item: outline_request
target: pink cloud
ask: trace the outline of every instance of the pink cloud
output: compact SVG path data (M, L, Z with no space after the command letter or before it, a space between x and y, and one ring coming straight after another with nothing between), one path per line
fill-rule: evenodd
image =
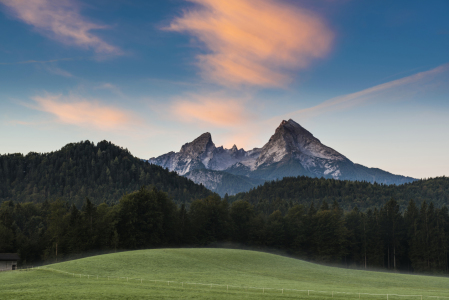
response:
M245 111L244 102L246 101L235 99L222 97L214 95L209 96L201 95L195 95L190 99L184 100L180 100L174 103L171 108L175 117L184 122L201 123L218 127L225 128L241 125L247 122L252 117Z
M60 95L49 95L42 97L38 96L33 98L37 105L35 109L49 113L55 116L59 122L84 127L91 127L103 130L110 130L117 129L137 123L135 117L130 113L114 107L103 105L98 102L89 101L83 98L71 97L64 97Z
M291 71L307 67L313 59L324 57L330 50L333 38L333 34L321 18L309 11L283 2L270 0L186 0L198 4L194 9L184 12L183 16L176 18L167 29L180 32L186 32L192 35L205 45L209 53L198 56L198 62L204 78L226 86L247 85L277 87L286 85L291 79Z
M28 24L33 26L40 32L56 40L65 44L78 46L79 47L93 49L96 53L111 54L121 54L120 49L109 44L90 32L91 30L107 28L106 27L89 21L82 17L80 14L79 8L74 1L64 0L0 0L1 3L8 7L15 17Z

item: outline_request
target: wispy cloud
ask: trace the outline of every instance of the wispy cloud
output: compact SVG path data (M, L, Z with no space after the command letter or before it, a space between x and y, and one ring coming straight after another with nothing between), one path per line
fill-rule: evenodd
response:
M113 130L140 124L140 121L131 113L112 106L101 104L99 101L87 99L81 97L56 95L45 95L32 98L36 104L29 107L48 113L55 117L57 121L61 123L74 125L78 126L103 130Z
M183 16L176 18L167 29L180 32L186 32L197 38L206 48L209 53L198 56L198 62L204 78L226 86L253 85L251 86L277 87L284 86L291 81L291 71L307 67L313 59L324 57L330 50L333 38L333 34L322 19L310 11L280 1L266 0L186 0L198 4L194 9L185 11Z
M107 28L106 26L97 24L87 20L81 16L79 7L75 1L65 0L0 0L12 13L15 17L28 24L33 26L41 33L62 43L88 49L92 49L98 53L118 55L122 53L121 50L114 46L109 44L96 35L90 32L93 30Z
M26 121L17 120L13 120L8 122L8 123L14 125L32 126L37 126L46 124L50 124L52 122L48 121Z
M31 60L16 62L0 62L0 65L7 65L24 64L40 64L53 63L61 61L70 61L75 59L73 58L60 58L62 59L47 60L45 61ZM2 0L0 0L1 3Z
M196 95L191 95L185 99L181 99L175 102L171 107L172 114L179 120L186 122L203 124L222 128L226 128L240 126L244 124L254 117L248 113L244 106L246 101L245 99L237 99L216 94L200 95Z
M75 77L71 73L58 67L54 66L50 66L46 67L47 71L56 75L57 75L65 77Z
M276 128L282 120L287 120L291 118L301 123L306 119L313 118L325 113L330 113L354 108L358 106L381 101L389 101L411 97L419 92L431 90L440 86L447 86L449 70L449 64L445 64L433 69L371 87L357 92L329 99L315 106L294 111L263 120L257 119L249 119L245 126L232 128L228 131L219 135L220 139L228 146L235 142L239 146L250 148L262 145L266 140L260 138L266 135L267 128Z
M427 71L417 73L413 75L402 78L368 88L361 91L341 96L329 99L318 105L308 108L299 110L274 118L277 120L284 118L292 118L296 116L312 116L336 110L347 109L371 101L386 99L390 97L400 97L406 95L410 95L420 90L428 83L437 75L449 71L449 63L448 63Z
M109 83L103 83L96 87L95 88L95 89L99 89L108 90L117 95L123 99L130 100L130 98L126 95L124 94L120 88L113 84Z

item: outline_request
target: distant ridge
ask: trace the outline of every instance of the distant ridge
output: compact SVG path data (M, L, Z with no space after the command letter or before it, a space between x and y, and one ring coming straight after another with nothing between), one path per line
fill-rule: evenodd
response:
M247 201L254 206L256 210L261 210L270 213L279 210L285 213L293 205L301 204L308 209L313 204L317 210L324 203L331 205L335 201L344 211L350 211L356 207L360 211L365 212L369 209L380 208L393 198L398 204L401 211L405 211L411 199L420 207L424 200L438 208L449 205L449 178L443 176L424 180L420 180L400 185L388 185L364 182L318 178L300 176L298 177L287 177L277 181L266 182L257 188L229 197L228 201L232 202L240 200Z
M333 149L323 144L311 133L291 119L287 121L283 120L269 140L262 148L256 148L246 151L235 146L230 149L215 146L210 133L204 133L192 142L184 144L178 152L172 152L147 160L152 164L158 165L185 176L197 183L201 183L209 189L222 195L227 194L231 195L249 190L268 180L281 179L285 177L297 176L320 177L344 180L363 181L387 184L401 184L415 181L416 179L399 175L395 175L377 168L370 168L354 163L346 157ZM234 185L239 182L238 188Z

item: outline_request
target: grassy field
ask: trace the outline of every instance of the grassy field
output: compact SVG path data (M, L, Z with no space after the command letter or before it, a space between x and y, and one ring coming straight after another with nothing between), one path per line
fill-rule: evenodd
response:
M41 269L0 273L0 299L234 299L333 299L337 299L388 299L403 299L432 299L440 299L449 298L449 278L362 271L344 269L322 266L294 259L260 252L222 249L161 249L134 251L103 255L61 263L53 264ZM416 296L397 296L399 295L418 295Z

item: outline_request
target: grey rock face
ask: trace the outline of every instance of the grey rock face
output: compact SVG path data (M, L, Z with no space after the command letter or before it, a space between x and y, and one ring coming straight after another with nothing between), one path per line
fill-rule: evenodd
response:
M257 148L247 151L240 149L235 145L230 149L215 146L210 133L204 133L192 142L184 144L179 152L171 152L149 160L150 163L156 164L185 176L197 183L201 183L210 189L223 195L227 193L231 195L237 192L245 191L267 180L280 179L287 176L304 176L365 181L389 184L399 184L413 181L413 178L396 175L377 169L371 169L354 163L343 155L331 148L324 145L308 131L292 119L282 121L268 142L261 148Z

